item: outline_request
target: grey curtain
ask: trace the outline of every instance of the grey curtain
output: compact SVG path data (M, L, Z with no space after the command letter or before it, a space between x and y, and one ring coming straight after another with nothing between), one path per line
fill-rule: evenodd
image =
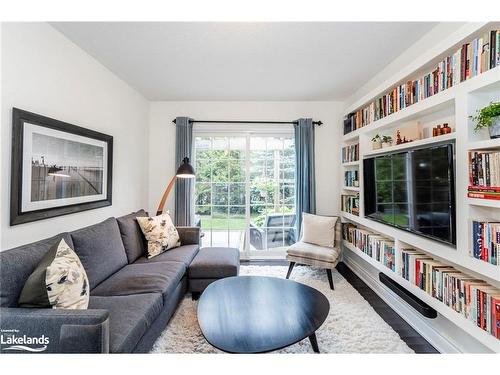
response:
M297 239L301 232L302 212L316 214L315 182L315 138L313 122L311 118L300 118L294 126L296 159L295 182L296 220Z
M194 179L177 179L175 186L175 214L174 221L176 226L190 226L193 224L194 212L194 204L193 200L194 190ZM193 142L193 124L188 117L176 117L176 128L175 171L181 165L182 161L187 156L192 164Z

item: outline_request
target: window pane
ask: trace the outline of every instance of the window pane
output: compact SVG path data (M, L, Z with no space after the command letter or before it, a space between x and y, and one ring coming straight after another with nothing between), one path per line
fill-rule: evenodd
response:
M252 137L250 140L250 157L252 160L265 158L266 153L266 138L258 137Z
M226 184L213 184L213 195L212 204L217 205L227 205L228 203L228 185Z
M245 169L246 168L244 159L239 159L241 160L230 160L229 163L229 180L232 182L240 182L244 183L245 181L246 176Z
M211 203L211 184L209 183L196 183L195 194L195 204L198 205L210 205Z
M229 204L232 205L245 205L245 185L244 183L241 183L237 184L231 184L229 188L230 195L229 200Z
M196 181L199 182L210 182L211 180L211 163L209 159L200 159L202 160L197 159L196 162Z
M229 182L229 161L226 159L214 159L216 160L212 160L212 181L215 182Z
M244 158L246 150L246 138L242 137L232 137L230 138L229 139L229 157L233 159L239 159Z
M206 159L210 158L211 152L211 148L212 142L210 137L196 137L195 140L195 156L196 160L202 159Z

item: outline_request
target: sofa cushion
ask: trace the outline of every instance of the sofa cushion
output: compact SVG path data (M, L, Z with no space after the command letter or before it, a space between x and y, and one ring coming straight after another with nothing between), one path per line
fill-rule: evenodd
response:
M149 293L124 296L115 296L111 297L91 296L90 299L89 308L94 309L103 309L108 310L109 314L110 336L110 352L117 353L131 353L141 338L159 315L163 306L163 301L160 293Z
M135 264L160 262L171 261L184 263L186 267L188 267L197 253L198 253L199 247L198 245L186 245L176 248L172 249L157 256L149 259L145 257L138 258Z
M70 233L73 241L75 251L79 257L88 275L91 290L104 280L124 266L128 264L126 255L117 222L115 218L110 218L102 222Z
M58 243L54 244L28 279L24 286L19 299L19 307L26 307L51 308L58 309L87 309L89 301L88 279L85 271L76 253L68 246L63 239Z
M126 253L128 259L128 263L132 263L146 253L147 242L136 218L139 217L147 217L148 215L146 211L142 210L117 218L117 220L123 243Z
M24 285L29 277L37 267L43 258L50 249L62 239L71 247L73 246L72 239L68 233L62 233L50 238L0 252L0 307L17 307L19 297Z
M102 296L112 296L127 295L147 293L162 293L165 299L172 293L184 275L186 268L184 264L179 262L158 262L154 263L132 264L126 266L96 287L95 289L91 291L91 295Z
M212 279L217 278L215 279L238 275L240 262L239 257L239 250L235 248L217 247L208 247L200 249L200 250L191 263L188 270L188 275L190 279Z
M325 262L334 263L340 255L340 250L337 248L324 247L304 242L297 242L288 248L287 253L289 255Z
M168 212L166 213L152 217L138 217L137 220L147 241L147 257L151 258L160 254L172 248L180 246L180 237L176 229Z

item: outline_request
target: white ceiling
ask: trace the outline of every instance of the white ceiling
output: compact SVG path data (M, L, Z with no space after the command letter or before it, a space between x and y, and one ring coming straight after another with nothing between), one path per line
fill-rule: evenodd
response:
M423 22L391 22L271 23L190 23L168 22L161 23L141 22L63 22L50 24L57 29L150 100L195 101L285 101L342 100L351 95L369 79L433 27L437 23Z

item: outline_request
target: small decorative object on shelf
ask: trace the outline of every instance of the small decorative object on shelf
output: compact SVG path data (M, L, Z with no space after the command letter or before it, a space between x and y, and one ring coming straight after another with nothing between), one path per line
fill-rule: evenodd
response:
M402 277L436 299L448 306L485 331L500 340L500 290L483 281L460 272L452 267L436 261L428 255L413 249L401 249L401 267L400 272Z
M469 178L468 197L485 199L500 200L500 151L483 150L485 151L478 150L469 152Z
M388 90L386 94L376 99L354 112L348 114L344 120L344 134L354 131L410 106L449 88L498 66L500 59L500 49L497 41L500 35L500 30L492 30L464 44L450 55L446 57L423 76L409 80Z
M452 133L453 130L452 129L449 125L448 123L445 123L441 125L438 125L432 129L432 136L434 137L448 134Z
M500 102L491 102L488 106L476 111L476 115L468 117L475 122L475 131L478 131L484 128L488 128L491 139L500 138Z
M382 139L379 134L376 134L372 139L372 149L375 150L380 149L382 146Z
M391 136L387 136L386 135L382 136L382 148L386 148L392 146L393 141Z
M496 221L486 221L472 220L472 248L469 253L473 257L495 265L499 265L500 241L500 222Z
M407 143L413 141L422 139L422 127L419 121L411 124L400 128L396 129L394 136L396 139L396 144L402 144Z
M411 139L407 139L405 135L402 139L401 137L400 130L397 130L396 137L396 143L397 145L412 142L412 140Z

